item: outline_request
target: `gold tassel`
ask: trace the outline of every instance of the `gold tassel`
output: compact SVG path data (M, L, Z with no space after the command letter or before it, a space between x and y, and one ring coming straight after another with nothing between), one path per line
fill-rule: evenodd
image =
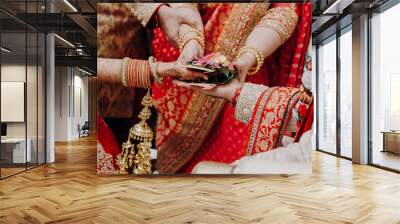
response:
M146 121L150 118L151 114L150 108L152 105L152 101L150 93L150 89L143 98L141 103L144 107L141 111L138 117L142 120L133 126L130 130L127 141L122 144L122 156L119 161L120 171L121 174L127 174L132 172L135 174L151 174L151 162L150 149L152 145L153 134L152 130ZM137 150L135 153L135 145L131 141L131 140L139 142L137 145Z

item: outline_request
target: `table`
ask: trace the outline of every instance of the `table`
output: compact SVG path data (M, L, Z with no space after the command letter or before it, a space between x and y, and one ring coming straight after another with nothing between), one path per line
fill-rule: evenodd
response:
M4 159L6 163L12 163L16 164L21 163L31 162L31 147L32 143L30 138L24 139L26 138L4 138L6 139L1 139L1 159ZM25 147L26 143L28 143L26 148L25 152Z

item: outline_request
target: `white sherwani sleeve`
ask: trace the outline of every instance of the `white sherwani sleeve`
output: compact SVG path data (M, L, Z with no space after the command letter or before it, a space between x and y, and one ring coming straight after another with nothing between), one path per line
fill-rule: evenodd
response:
M309 132L304 133L299 142L290 144L284 147L281 147L265 152L258 153L250 156L246 156L232 163L235 167L233 170L233 174L310 174L312 167L311 163L312 161L312 146L311 144L312 140L311 138L312 134L310 130Z

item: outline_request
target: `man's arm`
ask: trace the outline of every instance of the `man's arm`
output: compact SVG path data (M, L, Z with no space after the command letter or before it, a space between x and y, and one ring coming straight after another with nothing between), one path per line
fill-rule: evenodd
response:
M188 3L171 4L157 3L125 3L130 7L133 14L140 22L143 27L147 27L150 23L151 19L156 17L159 24L164 31L168 38L175 46L179 46L179 34L178 36L179 29L182 24L186 24L202 32L203 32L203 26L201 18L196 6L192 4Z

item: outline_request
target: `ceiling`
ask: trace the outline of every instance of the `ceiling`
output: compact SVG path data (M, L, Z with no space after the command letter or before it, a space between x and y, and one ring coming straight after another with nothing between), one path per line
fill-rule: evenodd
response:
M56 65L62 65L77 66L89 71L95 73L96 67L96 0L47 0L47 5L45 0L0 0L0 22L2 33L2 45L13 51L6 54L10 60L21 58L28 55L28 59L37 54L36 39L32 40L38 33L49 32L57 34L55 42ZM36 33L34 35L28 33L30 32Z
M55 39L56 51L56 63L59 65L69 65L72 63L77 66L82 66L92 71L96 71L96 0L47 0L47 5L45 0L0 0L0 23L3 34L2 37L2 45L13 49L14 53L10 54L10 58L28 54L34 53L36 47L34 41L31 43L33 36L28 34L26 40L23 33L27 31L52 32L56 33L60 38ZM388 0L312 0L313 8L313 22L312 26L313 42L315 43L335 32L341 26L351 23L352 17L366 10L372 9L384 4ZM25 52L25 40L28 43L27 52Z
M336 33L336 31L344 28L352 23L353 18L358 16L369 11L373 11L378 9L383 5L389 2L391 0L317 0L313 2L313 21L312 26L313 44L316 44L329 37Z

